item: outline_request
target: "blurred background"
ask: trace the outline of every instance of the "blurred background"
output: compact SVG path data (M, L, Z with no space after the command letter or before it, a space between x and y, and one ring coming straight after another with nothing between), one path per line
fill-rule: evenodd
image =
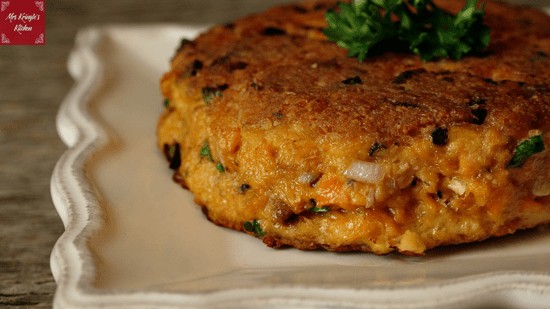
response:
M262 10L270 6L290 1L276 0L166 0L153 1L130 0L103 1L46 0L46 44L42 46L0 46L0 308L51 308L55 285L50 269L49 259L52 248L64 229L51 200L49 187L52 170L65 149L56 132L55 123L56 114L61 102L74 83L66 69L66 62L78 29L92 25L117 24L135 24L144 25L162 23L195 24L202 25L228 22L239 16Z

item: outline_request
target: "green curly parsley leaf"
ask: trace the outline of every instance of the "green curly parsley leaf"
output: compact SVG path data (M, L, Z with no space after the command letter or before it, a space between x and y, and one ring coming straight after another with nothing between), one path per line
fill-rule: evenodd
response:
M522 166L528 158L537 153L544 151L545 147L544 146L543 139L541 135L536 135L520 143L517 147L513 157L509 163L507 167L510 168L518 168Z
M362 61L371 53L377 49L388 48L400 49L407 48L427 61L437 58L450 58L459 59L468 53L481 51L489 45L490 39L489 29L483 24L484 4L478 9L478 0L467 0L463 9L455 15L449 13L439 8L430 0L355 0L349 3L339 3L339 11L329 10L325 15L328 25L323 31L329 40L348 50L348 55Z

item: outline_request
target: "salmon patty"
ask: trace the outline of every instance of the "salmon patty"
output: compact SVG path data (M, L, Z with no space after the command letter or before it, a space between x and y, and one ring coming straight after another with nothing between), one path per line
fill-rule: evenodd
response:
M461 60L444 59L427 62L412 54L388 51L368 58L362 62L347 56L347 51L328 41L322 31L326 27L325 12L336 7L336 1L308 1L278 7L212 28L191 41L184 39L161 82L166 108L158 124L158 146L164 152L174 173L173 179L191 191L209 220L219 225L254 235L271 247L289 246L306 250L361 251L385 254L393 251L417 255L437 246L473 242L504 235L550 222L550 118L549 78L550 74L550 16L534 9L487 1L485 22L491 29L491 43L483 54L471 55ZM463 1L438 1L442 8L456 13L463 5ZM537 151L524 155L530 145L536 145Z

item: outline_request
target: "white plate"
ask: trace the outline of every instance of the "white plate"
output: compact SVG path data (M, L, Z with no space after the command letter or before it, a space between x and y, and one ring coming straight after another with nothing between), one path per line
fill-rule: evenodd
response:
M181 37L193 37L201 28L160 25L147 27L115 26L86 29L80 32L68 68L77 82L62 104L57 120L60 136L69 148L57 164L52 179L52 197L67 230L55 245L51 258L52 271L58 285L54 301L56 308L395 308L419 308L512 307L547 308L550 303L550 233L540 229L478 244L451 247L430 251L426 257L376 256L369 254L342 254L269 249L253 237L210 224L193 203L191 194L174 183L164 158L155 145L155 125L163 108L158 83Z

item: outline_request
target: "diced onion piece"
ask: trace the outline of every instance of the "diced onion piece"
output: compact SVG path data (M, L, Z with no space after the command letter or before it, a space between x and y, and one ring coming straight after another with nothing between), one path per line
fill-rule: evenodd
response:
M366 208L370 208L374 207L375 203L375 190L371 190L373 189L369 190L367 195L366 196L366 202L365 206Z
M317 173L304 173L300 175L299 175L297 179L298 183L305 184L310 184L314 183L319 179L321 175Z
M350 164L350 166L342 173L347 177L353 180L364 183L375 184L380 183L383 179L385 175L385 170L383 166L379 164L369 162L361 161L355 161Z
M455 178L454 178L449 182L448 187L450 189L454 192L459 195L464 195L466 192L466 185L461 181Z

